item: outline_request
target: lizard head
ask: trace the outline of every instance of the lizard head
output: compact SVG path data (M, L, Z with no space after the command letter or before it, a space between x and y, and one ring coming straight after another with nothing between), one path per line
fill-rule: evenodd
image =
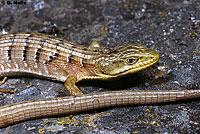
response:
M103 54L98 60L98 65L101 72L101 75L109 77L116 77L134 73L144 69L154 64L158 61L159 57L159 54L156 52L152 50L151 50L144 46L138 43L133 43L131 44L125 44L117 46L111 49L106 53Z

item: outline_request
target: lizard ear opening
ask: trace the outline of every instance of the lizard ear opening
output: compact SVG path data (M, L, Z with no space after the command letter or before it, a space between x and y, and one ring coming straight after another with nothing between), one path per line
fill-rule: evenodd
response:
M106 72L101 68L100 70L102 74L106 74Z

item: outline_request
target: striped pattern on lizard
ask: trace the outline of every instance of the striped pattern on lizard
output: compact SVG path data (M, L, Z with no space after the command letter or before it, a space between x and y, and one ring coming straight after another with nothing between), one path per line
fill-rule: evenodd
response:
M69 94L74 96L82 94L82 93L75 84L79 81L89 79L93 79L106 80L119 77L128 74L134 73L144 69L152 65L158 61L159 57L158 53L155 52L138 43L133 43L120 45L113 48L98 47L93 44L93 45L87 48L86 46L77 45L55 37L38 33L18 33L16 34L8 34L0 36L0 77L5 77L23 75L31 75L46 78L53 80L57 80L63 82L66 89L68 90Z

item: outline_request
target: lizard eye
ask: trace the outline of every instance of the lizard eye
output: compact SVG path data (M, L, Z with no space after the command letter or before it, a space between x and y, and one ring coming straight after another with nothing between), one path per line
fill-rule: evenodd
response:
M127 62L128 65L132 65L136 63L138 60L139 59L129 58L128 58L126 62Z

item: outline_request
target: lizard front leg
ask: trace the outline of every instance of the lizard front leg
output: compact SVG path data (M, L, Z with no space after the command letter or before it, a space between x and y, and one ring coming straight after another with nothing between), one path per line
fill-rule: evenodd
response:
M75 82L76 84L77 80L74 76L68 76L64 83L64 86L65 88L68 92L70 96L78 96L83 94L82 90L81 92L80 89L76 86Z
M0 86L4 84L8 79L7 77L4 77L2 81L0 82Z
M14 93L14 91L12 90L6 90L0 89L0 92L7 93ZM4 84L7 80L9 78L5 77L4 78L1 82L0 80L0 86Z

